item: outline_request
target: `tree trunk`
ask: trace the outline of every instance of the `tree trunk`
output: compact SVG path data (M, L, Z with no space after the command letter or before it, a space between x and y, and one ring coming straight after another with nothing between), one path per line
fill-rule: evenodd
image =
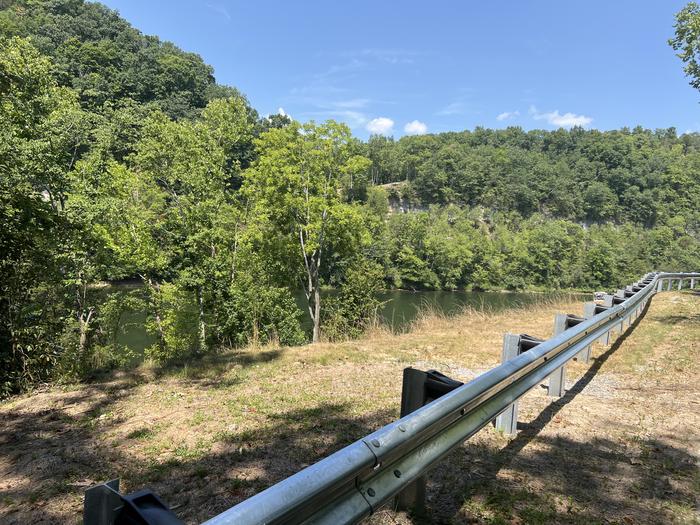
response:
M304 235L302 229L299 232L300 245L305 265L307 280L305 291L309 311L313 325L312 342L316 343L320 341L320 325L321 303L319 284L323 238L323 227L320 236L319 248L313 252L309 257L306 252L306 244L304 240ZM324 210L323 217L325 221L326 212Z
M158 283L153 281L151 278L142 278L148 287L150 303L154 317L158 334L158 340L161 351L166 349L164 329L160 312L160 291Z
M84 356L87 344L88 325L81 315L79 318L79 354L81 357Z
M320 318L321 306L320 291L318 285L318 279L317 277L313 292L314 301L313 308L313 331L312 342L315 343L319 342L320 338Z
M203 296L202 290L201 286L197 286L197 300L199 311L199 351L203 353L206 349L206 328L204 315Z

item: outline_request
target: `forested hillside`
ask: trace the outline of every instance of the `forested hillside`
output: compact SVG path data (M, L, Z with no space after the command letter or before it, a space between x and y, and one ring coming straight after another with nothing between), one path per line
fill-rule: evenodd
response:
M374 292L384 287L448 289L611 288L651 269L688 270L700 268L700 135L677 135L674 130L567 131L477 130L391 139L374 135L367 143L353 137L347 126L333 122L300 124L280 115L261 118L237 89L216 84L212 69L198 56L141 33L105 6L80 0L4 1L0 13L0 397L46 379L84 377L96 369L129 362L128 352L117 344L116 331L124 311L143 309L156 342L145 354L157 361L189 358L227 346L274 340L284 344L357 335L365 329L377 304ZM302 289L315 327L310 335L303 332L294 292ZM139 280L141 288L104 294L97 284L120 279ZM389 204L398 200L413 205L410 214L393 211ZM322 286L340 290L326 301L320 294Z
M481 206L505 212L514 211L525 217L538 212L553 217L589 223L626 222L648 227L669 222L671 218L681 216L687 219L690 230L697 231L700 219L698 186L700 137L697 133L678 136L675 129L649 130L639 128L604 132L579 128L551 131L534 130L528 132L516 127L500 130L478 129L456 133L404 137L398 141L378 136L371 137L367 145L367 154L373 162L372 179L379 184L408 180L411 186L405 190L407 198L427 204L457 204L463 206Z

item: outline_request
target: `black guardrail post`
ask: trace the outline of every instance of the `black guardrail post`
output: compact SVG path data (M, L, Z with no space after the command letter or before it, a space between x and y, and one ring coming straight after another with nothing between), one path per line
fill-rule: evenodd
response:
M117 479L90 488L85 491L83 522L86 525L183 525L183 523L157 495L147 489L124 495L119 492L119 480Z
M423 371L412 368L405 368L403 374L401 406L400 416L403 417L413 412L426 404L463 385L463 383L452 379L434 370ZM405 510L410 510L417 516L425 516L426 477L422 476L396 496L397 508Z

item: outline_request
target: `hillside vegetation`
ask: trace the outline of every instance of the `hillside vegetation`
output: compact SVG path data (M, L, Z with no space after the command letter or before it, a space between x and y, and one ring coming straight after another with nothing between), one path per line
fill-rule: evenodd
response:
M155 343L145 351L148 360L180 363L230 347L273 342L287 345L358 336L373 323L377 290L387 287L418 289L536 289L614 287L651 270L690 270L700 268L700 136L667 130L569 131L478 130L394 139L378 137L358 141L347 126L332 121L299 123L279 115L260 117L237 89L216 84L212 69L199 56L142 33L103 5L77 0L5 0L0 9L0 397L48 380L87 378L98 369L123 366L134 358L117 342L123 314L143 310ZM136 278L144 286L120 293L97 293L97 282ZM294 291L303 290L314 329L304 332ZM399 198L423 211L390 214L390 202ZM320 297L323 286L339 289L329 301Z

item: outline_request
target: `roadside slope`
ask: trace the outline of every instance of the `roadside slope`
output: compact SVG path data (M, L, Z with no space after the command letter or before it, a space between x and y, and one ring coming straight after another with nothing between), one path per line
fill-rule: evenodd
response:
M454 454L431 475L428 496L432 522L515 524L523 523L622 524L700 523L700 471L698 464L700 443L700 295L665 293L655 297L633 331L627 333L608 349L597 348L590 369L576 364L568 374L567 395L551 404L543 388L529 393L521 404L521 429L515 439L509 440L487 428Z
M436 369L465 381L498 363L503 331L524 332L548 338L556 311L581 312L580 302L489 314L471 312L455 319L427 318L410 333L397 336L379 331L355 342L282 349L270 347L228 353L177 371L139 369L88 385L48 389L0 404L0 521L9 523L80 522L83 490L94 483L121 476L124 491L149 486L170 503L188 523L200 522L399 416L401 370L407 366ZM541 389L528 394L522 404L523 431L511 442L487 427L431 474L428 500L431 521L466 523L626 523L693 522L693 495L698 493L697 451L700 428L697 393L700 297L673 293L657 296L636 330L610 351L598 348L591 368L577 363L571 367L568 395L551 405ZM385 511L371 520L380 523L408 522L406 515Z

